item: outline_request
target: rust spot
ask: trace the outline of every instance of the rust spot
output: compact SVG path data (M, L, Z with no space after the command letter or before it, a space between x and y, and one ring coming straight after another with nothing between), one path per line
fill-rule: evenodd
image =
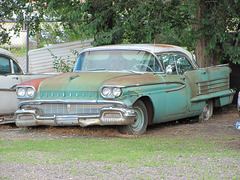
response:
M155 45L156 44L151 44L151 46L165 48L174 48L174 46L168 45L163 45L159 44Z
M105 84L109 84L109 85L113 84L113 85L117 84L120 85L124 85L141 84L145 83L160 82L161 80L162 79L158 76L154 76L151 74L132 74L130 75L123 76L116 78L110 79L104 82Z
M44 77L46 78L41 78L29 80L23 82L18 85L22 85L20 86L24 85L29 85L33 86L36 90L37 91L41 82L47 78L49 77Z

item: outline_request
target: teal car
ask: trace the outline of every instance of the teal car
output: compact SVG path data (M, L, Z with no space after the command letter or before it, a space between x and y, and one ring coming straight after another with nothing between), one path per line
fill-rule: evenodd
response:
M81 52L75 66L74 72L62 74L47 78L43 78L27 81L22 83L17 86L17 96L20 101L19 108L15 114L16 125L20 127L44 125L57 126L62 126L79 125L83 127L93 125L117 125L121 133L140 135L146 131L148 125L181 119L189 117L199 117L200 120L207 120L213 115L213 108L223 106L231 103L235 92L229 88L229 76L231 71L228 65L222 65L206 68L199 68L191 53L180 47L169 45L133 44L131 45L117 45L103 46L86 49Z

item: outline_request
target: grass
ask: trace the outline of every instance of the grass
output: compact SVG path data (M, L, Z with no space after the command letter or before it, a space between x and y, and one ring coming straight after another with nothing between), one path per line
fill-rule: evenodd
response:
M26 47L24 46L20 47L22 48L14 49L15 48L11 49L11 53L15 55L17 57L25 57L26 55Z
M205 178L215 179L215 174L209 171L209 167L214 167L216 172L227 170L225 162L220 161L223 159L240 159L240 152L229 150L223 146L213 143L213 138L197 137L178 137L174 138L158 137L149 137L143 136L135 139L108 138L104 139L94 138L75 138L52 140L45 139L37 140L26 139L24 140L6 140L8 137L0 137L0 162L6 162L50 165L59 164L73 164L77 162L103 162L108 164L103 167L105 172L111 171L114 168L112 164L124 164L124 167L129 168L152 167L150 168L169 167L187 167L192 170L192 173L202 174L203 170L206 173ZM234 172L239 165L237 161L233 161L237 164L232 164L227 169ZM66 169L74 174L78 173L76 169ZM179 171L179 176L184 176L185 171ZM165 178L165 174L161 174L161 178ZM239 170L238 172L236 177L240 177ZM149 177L142 177L145 179Z
M206 156L213 158L225 156L237 158L240 158L239 153L228 150L222 150L222 147L216 145L211 143L211 139L201 138L197 138L189 140L185 140L180 137L173 139L163 138L165 137L151 138L123 139L118 138L106 139L71 138L70 139L54 140L50 140L45 139L39 140L27 140L5 141L3 136L1 137L0 146L0 150L1 154L0 161L4 162L8 161L29 162L34 164L39 162L39 158L37 154L41 153L41 163L46 164L54 164L63 163L67 160L91 161L118 162L134 164L135 163L148 166L157 166L160 164L168 164L172 165L176 162L178 156L182 157L183 156L187 157L192 156ZM155 157L160 155L164 158L162 160L154 161ZM152 161L142 161L143 157L146 157Z

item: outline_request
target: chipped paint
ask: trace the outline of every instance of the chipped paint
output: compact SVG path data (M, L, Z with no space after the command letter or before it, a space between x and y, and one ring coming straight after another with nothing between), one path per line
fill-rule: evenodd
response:
M37 91L40 85L43 80L47 79L47 77L43 78L33 79L31 80L25 81L19 84L18 86L30 85L31 83L31 87L32 85L35 89Z

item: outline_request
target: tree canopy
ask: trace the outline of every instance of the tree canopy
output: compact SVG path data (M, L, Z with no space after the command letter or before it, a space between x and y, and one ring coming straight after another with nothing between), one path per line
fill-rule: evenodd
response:
M210 0L133 0L88 0L84 1L78 0L41 0L37 1L25 0L9 0L0 2L0 17L2 30L0 36L2 44L8 42L8 32L4 30L2 24L8 20L15 16L17 21L16 26L11 29L18 33L24 24L28 24L33 35L40 30L40 23L46 21L46 19L54 19L60 22L65 32L70 40L89 39L94 37L94 46L98 45L128 43L165 43L178 45L186 47L191 51L195 50L198 61L209 61L205 66L221 62L228 61L235 63L240 63L239 31L240 25L240 0L220 0L216 1ZM208 60L213 58L213 61Z

